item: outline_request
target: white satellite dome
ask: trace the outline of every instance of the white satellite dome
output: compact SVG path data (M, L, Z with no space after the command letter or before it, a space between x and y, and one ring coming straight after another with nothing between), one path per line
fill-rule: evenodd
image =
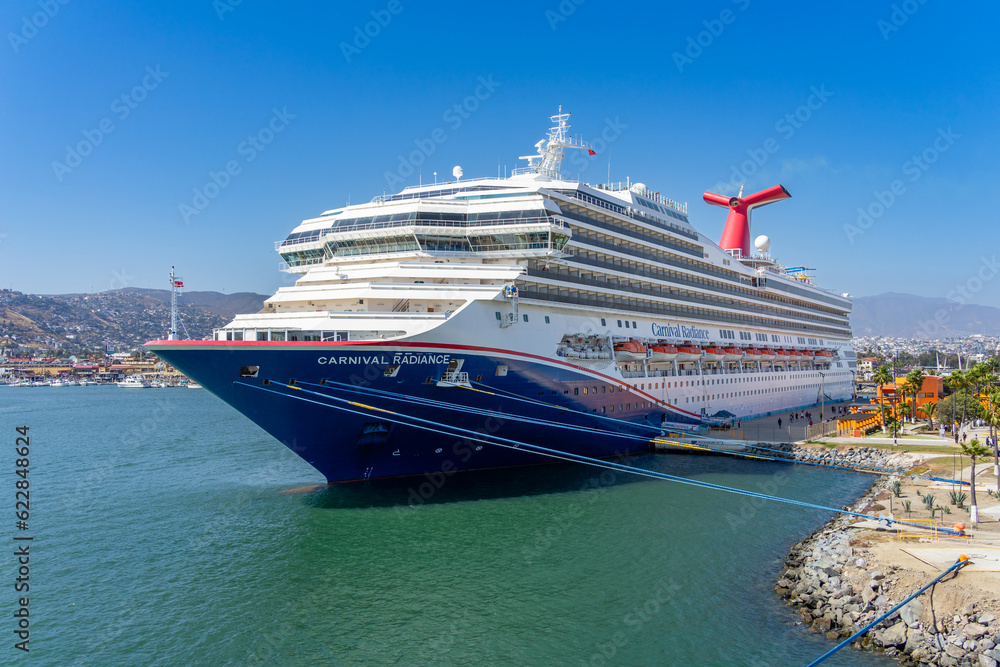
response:
M456 180L460 180L460 179L463 175L463 170L461 166L455 166L453 169L452 173Z
M643 183L637 182L632 184L630 189L635 192L643 193L647 191L647 186Z
M769 249L771 242L768 236L764 235L760 235L755 239L754 244L755 248L760 252L765 252Z

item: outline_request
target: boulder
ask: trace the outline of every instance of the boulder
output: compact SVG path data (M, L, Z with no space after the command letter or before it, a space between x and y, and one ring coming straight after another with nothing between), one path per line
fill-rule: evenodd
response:
M908 627L913 628L918 626L920 619L924 612L924 604L918 599L914 599L899 610L900 617Z
M966 651L961 647L956 645L949 642L945 646L944 650L946 654L956 659L961 659L966 655Z
M990 613L985 613L978 616L977 622L983 625L987 626L994 622L997 618L996 614Z
M907 625L903 622L899 622L882 632L881 641L884 646L897 646L905 644L907 639Z
M979 654L979 665L982 667L997 667L998 664L996 660L984 654Z
M979 623L969 623L962 630L963 635L972 639L977 639L986 634L987 628Z

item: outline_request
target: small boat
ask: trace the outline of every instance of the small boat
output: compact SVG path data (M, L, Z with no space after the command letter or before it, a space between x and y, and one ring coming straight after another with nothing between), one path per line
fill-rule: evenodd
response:
M201 389L202 387L203 386L195 382L190 382L185 385L189 389Z
M678 355L678 348L668 344L658 344L651 347L650 350L649 360L654 363L659 362L671 362L677 359Z
M614 347L615 351L615 357L616 361L640 361L647 358L647 348L642 344L634 340L630 340L615 343Z
M723 361L728 362L733 362L741 360L743 357L743 351L736 347L728 347L724 348L725 356Z
M806 362L813 362L815 358L814 352L809 350L803 350L801 353L802 360Z
M791 350L787 350L788 356L788 360L795 362L801 362L803 359L802 355L800 351L793 349L789 349Z
M700 360L702 355L702 350L699 346L686 343L677 347L678 351L677 361L682 362Z
M116 383L118 387L125 388L151 388L150 384L146 382L144 378L140 375L136 375L127 378L123 381Z
M824 363L828 364L832 363L835 357L833 351L829 350L820 350L815 352L814 363Z
M755 348L751 347L745 349L745 353L744 358L747 361L760 361L762 356L761 351Z
M723 361L727 355L723 348L713 345L709 345L704 348L704 353L702 360L706 362L716 362Z
M69 386L68 383L60 379L56 379L52 381L51 381L49 385L49 386L56 387L62 387Z
M775 350L768 348L760 348L760 361L771 361L775 360L777 356Z

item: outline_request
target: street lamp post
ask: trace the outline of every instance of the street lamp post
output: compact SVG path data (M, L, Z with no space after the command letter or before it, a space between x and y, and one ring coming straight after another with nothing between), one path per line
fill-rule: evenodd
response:
M825 418L825 373L821 371L818 372L821 376L821 413L820 420L821 424L824 422Z

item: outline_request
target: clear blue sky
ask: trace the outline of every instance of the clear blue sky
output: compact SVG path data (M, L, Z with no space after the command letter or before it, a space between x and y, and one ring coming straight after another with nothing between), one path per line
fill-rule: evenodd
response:
M999 239L997 205L1000 71L995 32L1000 10L995 3L952 4L936 2L767 3L757 0L694 3L522 2L495 4L436 2L277 3L260 0L109 2L11 0L3 4L0 79L0 286L35 293L89 292L124 286L163 287L172 263L191 289L269 292L291 280L279 271L273 245L301 220L350 201L363 202L382 192L401 159L424 141L426 161L405 183L447 174L459 163L468 177L493 175L532 151L559 104L572 113L573 132L596 143L603 133L611 140L590 163L567 162L563 173L592 182L611 180L633 179L689 205L693 224L718 241L726 213L700 201L703 191L745 178L748 192L782 182L794 197L755 212L753 234L770 234L773 253L786 264L815 267L819 284L860 296L894 290L943 297L965 285L973 302L1000 307L1000 267L989 268ZM204 202L194 195L229 164L235 173ZM858 226L859 207L873 215ZM367 27L373 38L355 39Z

